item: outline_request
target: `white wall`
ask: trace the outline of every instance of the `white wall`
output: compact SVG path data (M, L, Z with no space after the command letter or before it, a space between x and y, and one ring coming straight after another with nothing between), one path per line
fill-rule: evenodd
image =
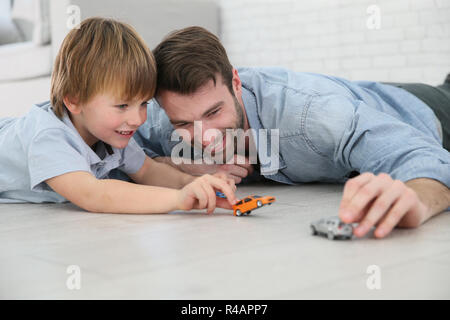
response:
M450 69L450 0L271 0L219 0L221 7L221 36L233 66L252 66L275 65L284 66L295 70L331 74L355 80L422 82L434 85L441 83ZM372 5L377 5L380 11L380 28L376 29L367 27L367 20L375 18L366 10Z

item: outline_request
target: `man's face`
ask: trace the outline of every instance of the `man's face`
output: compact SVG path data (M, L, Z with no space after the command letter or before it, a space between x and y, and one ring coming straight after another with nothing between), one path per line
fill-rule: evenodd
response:
M178 134L186 141L192 145L203 149L213 156L217 154L223 154L224 162L234 154L226 154L225 150L231 148L235 151L235 141L229 141L235 139L227 139L226 132L227 129L246 129L246 121L244 113L244 109L235 94L231 94L228 88L222 81L222 77L219 74L216 78L216 84L211 80L201 87L193 94L185 95L165 90L161 90L156 98L165 111ZM238 95L240 98L240 87L237 88ZM200 136L195 135L201 132Z

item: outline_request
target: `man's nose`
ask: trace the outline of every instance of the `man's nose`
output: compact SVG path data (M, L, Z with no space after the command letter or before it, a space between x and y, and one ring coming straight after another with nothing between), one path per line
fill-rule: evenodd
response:
M222 138L223 138L222 135L221 131L215 128L208 127L204 127L203 129L202 138L202 145L205 149L208 145L212 144L213 145L219 142L218 140Z

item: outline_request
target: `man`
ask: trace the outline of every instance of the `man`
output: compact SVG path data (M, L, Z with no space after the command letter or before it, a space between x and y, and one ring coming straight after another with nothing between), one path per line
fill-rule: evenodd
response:
M375 237L383 238L395 227L417 227L433 216L450 208L450 134L450 79L441 87L421 85L386 84L364 81L348 81L341 78L309 73L292 72L281 68L233 68L217 37L201 27L190 27L170 34L154 50L158 71L157 102L165 112L161 111L155 103L149 108L148 121L140 129L136 139L153 158L166 162L192 174L208 173L220 170L225 171L239 183L243 178L250 179L256 177L292 184L316 181L346 183L338 215L346 223L360 222L354 232L356 236L363 236L375 225ZM216 156L215 151L222 152L229 164L179 164L173 153L177 145L172 136L174 128L186 140ZM222 140L222 134L229 129L252 129L253 134L245 138L245 155L231 155L223 151L233 144L226 135ZM273 141L277 143L279 153L274 161L267 162L266 150L271 149ZM257 149L257 164L249 162L252 146ZM262 130L269 136L261 140L258 134ZM200 123L202 129L200 136L195 132ZM216 131L216 136L210 134L212 128ZM239 162L244 156L245 163ZM429 101L428 105L421 100Z

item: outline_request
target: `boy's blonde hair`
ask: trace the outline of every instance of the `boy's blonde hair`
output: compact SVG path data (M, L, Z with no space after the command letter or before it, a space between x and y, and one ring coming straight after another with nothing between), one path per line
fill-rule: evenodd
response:
M111 93L116 97L126 102L136 98L147 100L154 96L156 87L156 65L153 55L143 40L130 25L110 19L96 17L84 20L80 25L79 29L72 29L65 38L55 60L51 83L51 104L56 115L62 118L66 109L63 100L66 96L80 104L85 103L96 94L103 93Z

